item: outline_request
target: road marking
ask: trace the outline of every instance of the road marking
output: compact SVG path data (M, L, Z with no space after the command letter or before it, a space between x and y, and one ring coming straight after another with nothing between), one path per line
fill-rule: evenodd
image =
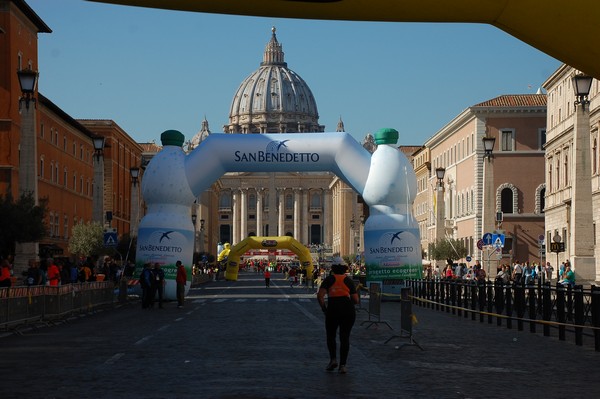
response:
M174 320L177 322L184 320L184 319L185 318L181 317Z
M135 341L135 345L139 345L150 339L153 336L149 335L151 336L147 336L142 338L136 342Z
M163 326L159 328L158 327L158 331L162 331L168 328L169 326L170 325L165 325Z
M235 302L245 302L248 300L246 299L236 299Z
M106 360L104 364L110 365L111 364L112 364L123 356L124 356L124 353L118 353L114 355L110 358L111 359Z

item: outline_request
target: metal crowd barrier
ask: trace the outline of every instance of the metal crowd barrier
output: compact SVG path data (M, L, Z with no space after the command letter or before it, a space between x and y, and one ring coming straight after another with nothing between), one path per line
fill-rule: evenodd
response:
M114 282L90 282L57 286L28 286L4 288L0 288L0 331L14 330L18 332L18 328L24 325L41 322L49 323L64 318L73 314L86 312L102 306L113 305L114 301Z

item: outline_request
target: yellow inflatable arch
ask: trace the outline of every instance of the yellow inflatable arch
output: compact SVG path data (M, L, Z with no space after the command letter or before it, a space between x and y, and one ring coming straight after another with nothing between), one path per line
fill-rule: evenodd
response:
M312 258L308 249L292 237L287 236L273 237L259 237L254 236L246 238L230 249L225 276L225 280L236 281L238 277L240 258L244 253L251 249L288 249L294 252L299 258L302 268L307 270L307 276L312 276L313 269Z

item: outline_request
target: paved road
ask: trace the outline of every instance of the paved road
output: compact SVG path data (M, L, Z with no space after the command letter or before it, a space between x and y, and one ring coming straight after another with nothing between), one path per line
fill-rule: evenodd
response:
M415 340L424 348L403 345L408 340L396 338L386 344L386 340L400 332L400 305L395 302L382 302L381 315L395 330L380 323L367 328L368 313L360 311L351 338L352 345L346 375L324 372L328 357L325 344L323 318L313 293L303 288L291 287L276 273L270 289L265 288L260 274L242 273L238 282L211 282L191 291L184 309L177 309L175 302L166 304L165 309L144 310L136 303L72 319L63 324L32 330L21 336L13 335L0 338L0 398L278 398L503 398L518 397L545 398L600 397L600 353L526 331L519 332L422 308L413 308L419 321L413 331Z

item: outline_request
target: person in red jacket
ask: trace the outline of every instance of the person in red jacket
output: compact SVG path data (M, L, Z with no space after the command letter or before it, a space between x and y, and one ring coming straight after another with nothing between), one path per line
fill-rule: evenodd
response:
M3 259L0 264L0 287L11 287L12 283L10 269L10 264L7 259Z
M178 308L183 308L185 292L185 288L187 281L187 275L184 267L181 261L178 260L176 263L177 268L176 281L176 293L178 304Z
M264 274L265 282L266 287L268 288L270 287L270 283L271 273L269 270L268 266L265 270Z
M50 286L58 286L60 282L60 271L58 267L54 262L53 258L49 258L48 261L47 278Z

